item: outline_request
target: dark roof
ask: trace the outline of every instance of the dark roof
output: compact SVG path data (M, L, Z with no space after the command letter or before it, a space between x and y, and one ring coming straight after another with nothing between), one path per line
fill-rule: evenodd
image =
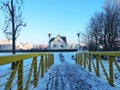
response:
M65 36L61 36L59 35L63 41L67 44L66 37ZM49 42L50 43L56 38L51 38Z
M64 37L63 35L62 37L60 36L64 42L67 44L66 39L65 35Z
M51 38L49 42L50 43L56 38Z

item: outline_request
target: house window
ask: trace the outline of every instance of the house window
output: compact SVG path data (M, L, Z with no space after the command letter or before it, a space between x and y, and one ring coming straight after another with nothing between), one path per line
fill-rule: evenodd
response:
M60 40L56 40L59 42L60 42Z
M58 46L56 45L54 45L54 48Z
M60 46L63 47L63 45Z

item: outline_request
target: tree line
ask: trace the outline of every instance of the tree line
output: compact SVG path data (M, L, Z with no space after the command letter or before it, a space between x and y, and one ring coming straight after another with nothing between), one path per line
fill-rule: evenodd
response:
M120 41L120 1L118 0L106 0L103 7L102 6L102 11L100 12L95 12L95 14L91 17L86 30L87 32L83 34L85 41L86 39L87 46L90 51L96 51L100 50L100 45L102 48L102 50L107 51L112 51L116 50L117 42L119 39Z

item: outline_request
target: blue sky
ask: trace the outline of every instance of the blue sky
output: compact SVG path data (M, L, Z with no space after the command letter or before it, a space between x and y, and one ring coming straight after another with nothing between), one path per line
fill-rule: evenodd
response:
M87 23L88 23L91 16L94 15L95 12L100 11L104 3L104 0L24 0L23 16L25 21L27 24L27 26L21 30L21 33L17 40L17 42L29 42L33 44L48 44L48 33L50 33L53 35L50 37L54 37L58 34L60 34L62 36L66 36L67 38L67 42L70 43L77 43L77 37L76 33L80 32L81 33L85 31ZM1 30L0 33L0 40L5 38L5 37ZM0 27L1 29L1 25L0 23Z

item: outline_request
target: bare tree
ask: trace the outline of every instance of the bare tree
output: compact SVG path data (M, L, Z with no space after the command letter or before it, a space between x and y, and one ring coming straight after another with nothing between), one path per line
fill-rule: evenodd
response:
M81 34L82 42L87 45L85 46L87 47L83 46L90 51L95 50L95 43L93 37L91 33L92 33L88 27L87 27L85 32L84 32ZM93 44L93 42L94 42L94 43Z
M103 39L105 27L104 14L102 13L95 13L95 14L91 19L89 24L89 28L91 32L91 34L96 44L96 50L98 50L100 45L100 43L103 47L107 47L104 45L107 45L103 43L103 40L105 39Z
M119 2L116 0L106 0L106 2L104 6L103 11L100 13L95 13L95 14L91 19L89 25L89 29L91 32L90 34L92 35L94 40L96 43L96 48L100 45L102 45L104 50L114 50L115 45L116 41L117 38L120 37L120 2Z
M7 38L8 39L12 39L12 53L15 54L15 53L16 49L15 51L16 43L15 42L17 37L19 36L20 32L22 26L26 26L27 25L23 22L22 13L22 9L23 1L21 0L6 0L1 2L0 3L0 8L3 12L4 10L5 16L5 21L3 30ZM13 68L14 63L13 63L11 68Z
M107 38L108 45L108 49L110 50L114 50L115 45L115 41L119 36L120 38L120 1L118 0L107 0L104 7L104 11L106 18L105 16L106 22L106 28L107 36L108 40Z

